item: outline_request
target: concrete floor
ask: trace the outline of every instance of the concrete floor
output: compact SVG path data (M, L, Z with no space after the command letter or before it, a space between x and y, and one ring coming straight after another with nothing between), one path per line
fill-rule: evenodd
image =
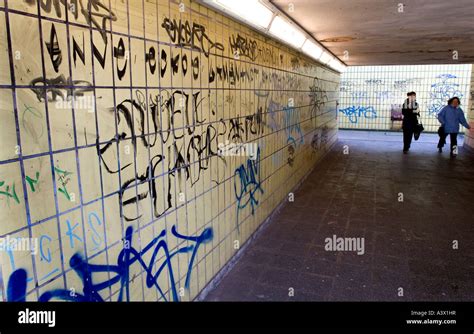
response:
M450 159L447 150L440 155L436 148L437 135L423 134L419 142L414 143L408 156L402 154L402 139L400 133L340 131L339 141L332 151L318 165L295 194L295 202L286 204L277 217L261 230L256 239L250 243L237 263L207 297L208 301L443 301L474 301L474 248L474 154L461 148L457 159ZM331 252L325 250L325 239L333 237L363 237L365 242L365 255L358 255L354 252ZM342 154L344 145L348 145L349 155ZM453 249L453 240L458 240L459 249ZM404 201L398 202L398 193L403 193ZM399 296L399 288L403 288L403 296Z

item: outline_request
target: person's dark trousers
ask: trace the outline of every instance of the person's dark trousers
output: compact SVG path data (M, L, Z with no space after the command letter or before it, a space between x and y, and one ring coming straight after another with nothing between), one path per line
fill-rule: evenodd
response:
M450 145L451 153L453 153L454 146L457 146L457 133L450 133Z
M408 151L411 145L412 140L414 131L413 130L412 128L407 128L409 129L403 129L403 136L404 144L403 151Z
M454 146L457 146L457 133L450 133L450 148L452 153L453 151ZM448 135L447 133L442 133L444 134L440 134L440 140L439 138L438 148L442 148L446 142L446 139Z

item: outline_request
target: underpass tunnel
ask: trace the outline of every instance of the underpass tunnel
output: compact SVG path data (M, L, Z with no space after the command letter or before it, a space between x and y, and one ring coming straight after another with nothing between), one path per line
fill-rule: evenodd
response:
M0 0L0 301L71 301L75 302L182 301L473 301L474 209L474 75L474 1L417 0L404 2L368 0L108 0L80 1Z

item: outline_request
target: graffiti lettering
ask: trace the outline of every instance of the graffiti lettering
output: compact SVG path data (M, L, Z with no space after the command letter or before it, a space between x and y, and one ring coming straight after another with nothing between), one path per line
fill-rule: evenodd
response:
M171 41L180 46L190 47L195 50L203 52L207 58L213 49L224 51L224 46L220 43L211 41L207 34L204 26L193 22L192 25L187 20L183 23L180 19L178 23L176 19L170 20L169 18L165 18L161 26L165 29Z
M190 254L182 258L188 262L184 288L189 289L191 274L198 250L200 246L213 239L213 228L206 228L197 236L187 236L179 233L174 225L172 229L172 236L181 241L187 241L189 244L171 252L165 239L167 230L164 230L148 244L139 251L132 246L133 236L133 227L127 227L124 244L126 245L119 254L115 265L105 265L89 264L78 252L70 258L69 264L82 282L82 293L76 293L72 294L70 290L58 289L43 292L39 298L39 302L47 302L53 300L57 300L81 302L100 302L105 301L99 293L116 284L121 286L116 301L130 301L130 281L134 278L130 278L130 267L135 264L139 265L146 273L146 288L155 288L164 300L169 300L158 281L161 275L167 272L173 301L179 301L178 286L179 277L175 276L172 261L176 259L182 254ZM7 292L8 301L25 301L25 296L27 280L27 272L23 269L18 269L11 275L8 283ZM112 273L110 279L100 282L95 282L93 273ZM148 263L144 258L151 254ZM160 263L156 261L162 256L164 256Z
M229 44L231 48L233 54L237 54L240 57L244 57L249 59L253 61L257 59L257 41L244 37L237 33L237 36L233 35L229 37Z
M347 116L350 122L353 123L357 123L360 117L362 117L368 119L373 119L377 117L377 116L376 112L374 108L370 106L369 107L357 106L351 106L346 108L338 110L344 115Z
M239 228L239 211L250 205L252 215L254 215L255 209L259 202L257 198L258 193L263 194L264 192L261 185L260 164L260 148L257 149L256 159L248 159L246 164L242 164L235 170L234 177L234 189L237 202L237 228Z

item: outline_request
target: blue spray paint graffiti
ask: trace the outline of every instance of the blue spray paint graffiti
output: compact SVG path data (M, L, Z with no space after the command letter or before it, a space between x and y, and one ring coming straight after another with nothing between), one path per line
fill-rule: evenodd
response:
M99 226L101 225L101 221L99 217L96 212L90 212L88 216L88 221L87 221L92 233L91 237L94 244L94 248L91 250L96 250L100 247L102 243L102 239L99 233L93 223L94 220L98 227Z
M385 90L383 91L376 91L375 93L377 100L381 100L382 101L391 99L393 97L393 93L391 91Z
M49 244L52 240L52 238L47 235L41 235L40 240L39 238L40 252L40 261L45 261L49 263L50 263L52 259L51 256L51 252L49 248L46 248L46 255L45 252L45 244L45 240L47 240Z
M294 107L284 107L284 124L285 132L287 136L287 143L291 143L296 146L297 143L301 144L304 143L304 137L300 125L300 118L298 113Z
M362 106L351 106L346 108L338 110L347 117L351 123L357 123L360 117L362 117L368 119L373 119L377 117L377 114L373 106L366 107Z
M450 80L458 77L451 74L441 74L436 77L440 81L431 85L430 98L430 102L428 110L429 114L435 117L442 107L446 106L448 100L452 97L456 96L462 99L463 95L459 89L460 85Z
M250 204L252 216L254 214L255 208L259 202L256 195L259 191L262 195L264 192L261 186L260 165L260 147L257 151L257 156L255 160L247 159L246 165L244 164L240 165L235 171L234 176L234 189L237 202L237 228L239 231L239 211L245 208Z
M71 225L71 221L69 220L70 219L66 220L67 229L66 236L70 237L69 238L69 243L71 248L74 248L75 246L74 239L77 239L79 243L80 241L82 244L83 240L73 231L79 226L79 223L75 223L72 227Z
M171 253L165 240L166 230L164 230L139 252L132 245L133 227L129 226L126 231L124 246L118 256L116 265L101 265L91 264L84 260L78 252L70 258L69 264L79 277L82 283L82 293L73 293L69 290L63 289L57 289L44 292L39 298L40 303L52 300L74 301L81 302L97 302L104 301L99 292L118 283L120 288L116 301L130 301L130 291L129 287L130 277L130 267L137 262L146 272L146 288L156 288L163 299L167 301L167 297L158 282L160 275L167 269L171 292L173 301L179 301L178 291L172 264L172 260L179 254L191 253L189 259L185 281L185 288L189 289L191 274L196 255L200 245L209 242L213 237L213 228L207 228L198 236L188 236L177 233L176 226L172 226L172 233L174 237L194 244L183 246ZM8 282L7 295L8 301L25 301L27 278L27 272L23 269L18 269L12 273ZM116 274L108 280L94 284L93 273L109 273ZM165 256L161 263L155 263L161 251L162 250ZM152 254L147 264L143 257L150 252ZM154 274L153 268L158 268Z

